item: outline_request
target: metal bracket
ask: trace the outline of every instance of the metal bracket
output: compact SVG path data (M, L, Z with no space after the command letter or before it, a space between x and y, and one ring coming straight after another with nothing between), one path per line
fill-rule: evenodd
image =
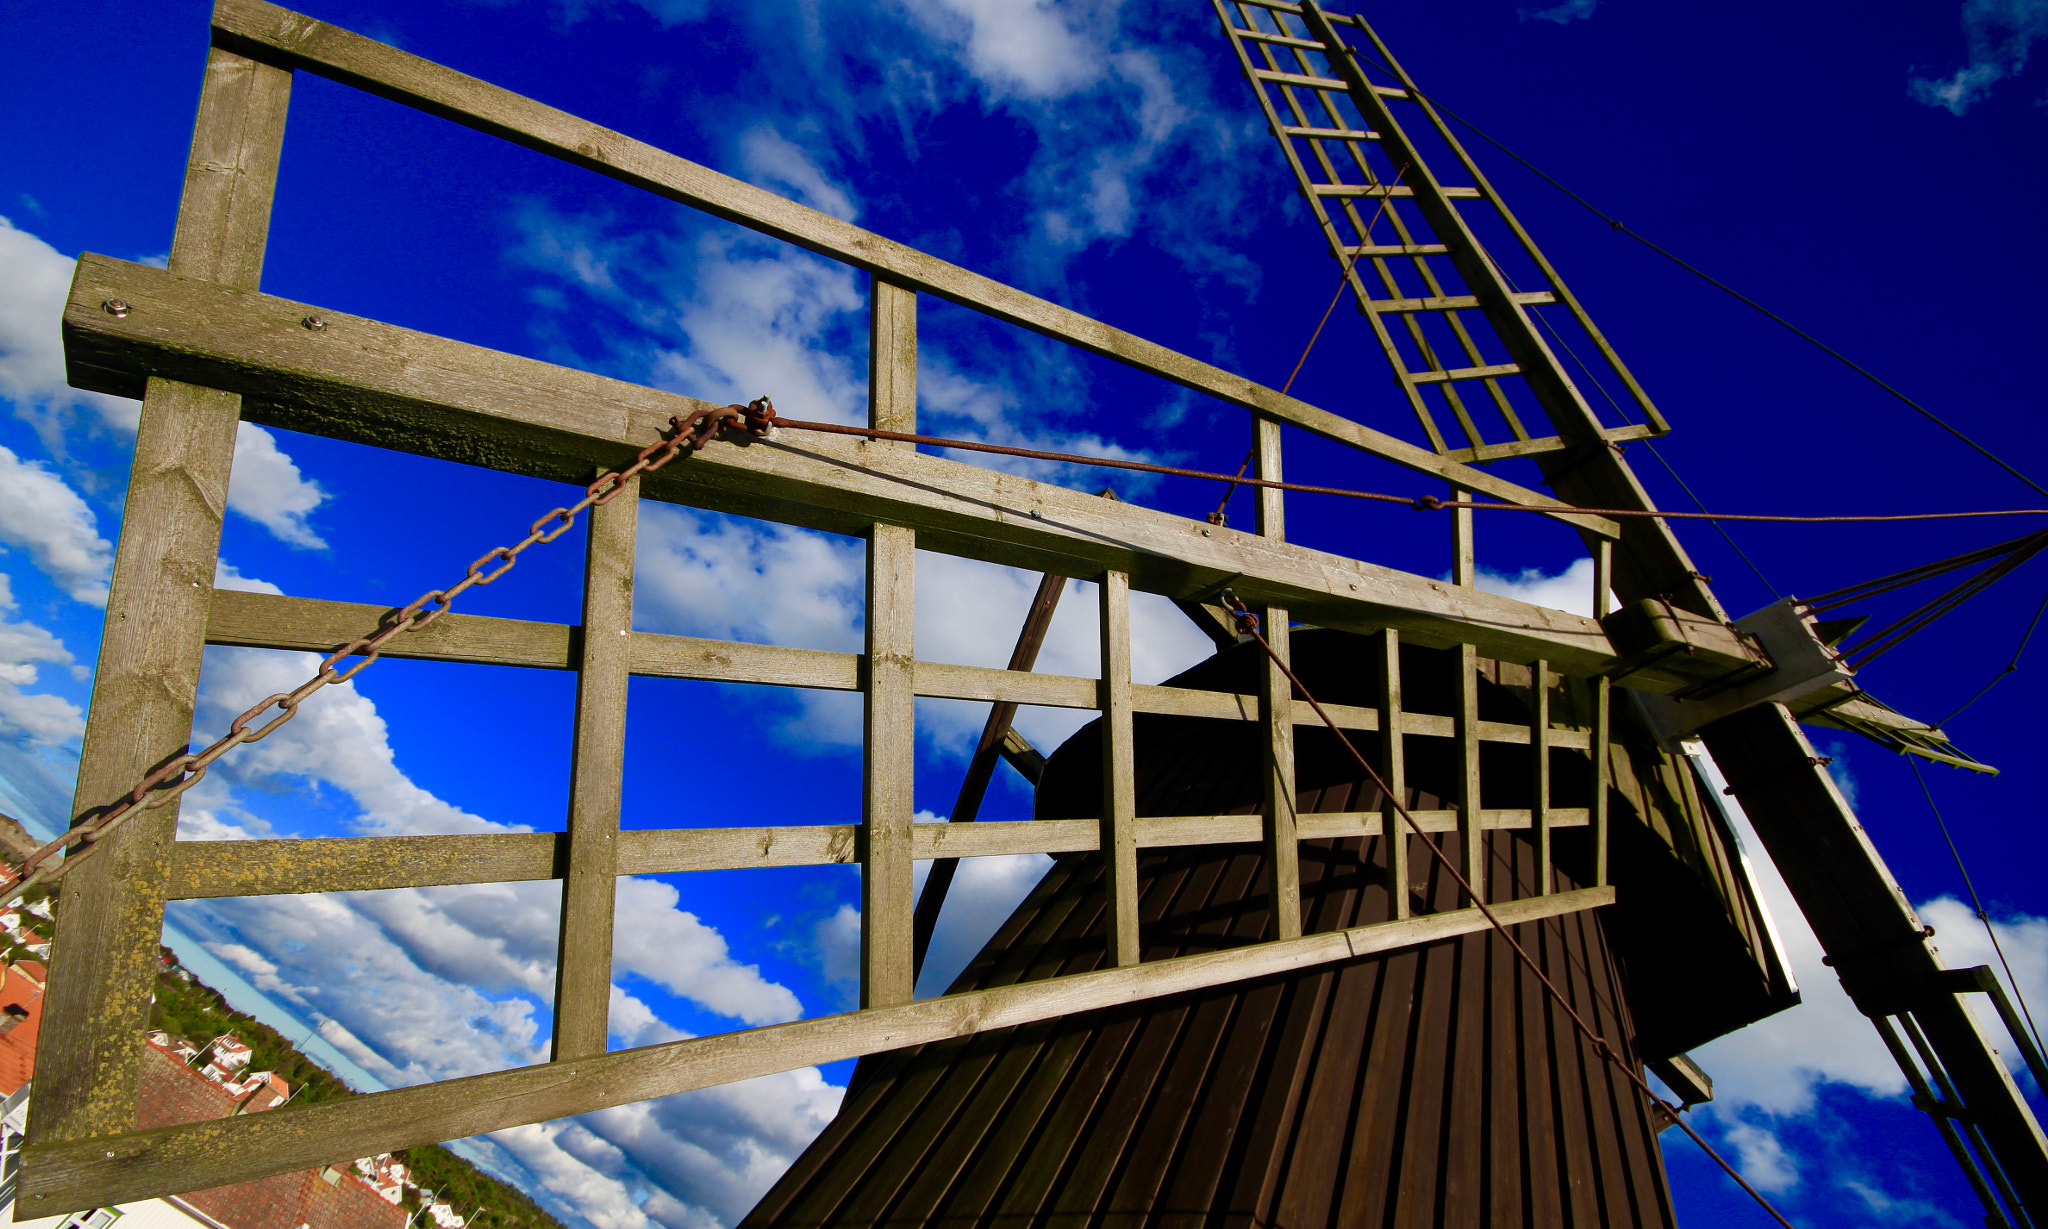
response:
M1786 598L1736 621L1733 629L1746 641L1760 649L1765 659L1761 669L1743 670L1679 696L1641 695L1642 709L1658 736L1670 746L1717 720L1757 705L1775 702L1788 703L1836 683L1851 683L1854 674L1819 634L1812 616L1796 598Z

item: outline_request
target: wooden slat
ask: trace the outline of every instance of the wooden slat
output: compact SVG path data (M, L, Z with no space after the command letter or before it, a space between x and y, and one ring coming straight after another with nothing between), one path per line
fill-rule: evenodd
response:
M1074 575L1129 565L1135 587L1185 597L1229 581L1250 599L1283 598L1297 616L1324 626L1401 625L1441 640L1477 636L1489 655L1512 661L1541 654L1574 671L1606 645L1592 621L1499 597L1462 595L1454 602L1422 578L993 472L906 451L879 449L834 437L806 436L795 442L713 446L648 478L646 495L845 532L857 529L863 515L927 529L931 548ZM700 405L685 398L334 315L318 334L296 326L306 309L251 295L234 296L151 269L86 257L66 317L77 371L149 359L215 383L279 394L274 374L287 361L328 372L293 377L289 402L251 400L247 412L277 425L388 444L567 480L586 481L590 464L616 462L627 446L656 437L670 417ZM1724 655L1705 641L1684 668L1708 676ZM125 319L106 316L97 301L116 294L138 304ZM1747 661L1732 633L1724 633L1734 665ZM247 355L245 359L197 359L206 350ZM111 347L102 320L123 337ZM478 453L480 432L498 445Z
M1322 45L1312 40L1232 26L1230 32L1233 36L1259 42L1320 51Z
M1549 893L1553 887L1553 855L1551 833L1557 818L1551 807L1552 777L1550 750L1553 745L1550 725L1552 677L1546 663L1540 660L1532 664L1531 740L1533 777L1532 792L1533 825L1536 838L1536 880L1538 893Z
M1348 257L1370 259L1438 255L1446 254L1449 249L1443 244L1420 243L1422 244L1367 245L1346 246L1341 249L1341 254Z
M175 842L166 899L182 899L374 890L461 884L535 881L557 878L566 859L564 833L517 833L410 837L337 838ZM778 827L625 830L619 834L619 875L646 875L856 863L859 829L853 825L798 825ZM913 860L1086 852L1099 849L1099 820L1092 819L916 824L910 836ZM1137 849L1262 841L1264 823L1259 815L1139 817L1134 821ZM1299 816L1296 831L1301 840L1347 835L1376 835L1384 830L1380 815ZM1531 828L1532 811L1506 809L1481 812L1483 828ZM1425 831L1455 831L1457 811L1413 812ZM1591 821L1587 809L1551 809L1552 827L1585 826Z
M1519 374L1521 368L1511 363L1444 370L1410 373L1407 378L1412 382L1422 384L1464 381L1502 377Z
M142 1131L115 1138L29 1144L19 1193L24 1211L42 1216L325 1165L338 1157L367 1155L492 1131L852 1057L1326 964L1473 933L1489 926L1477 910L1462 910L1255 945L670 1043L560 1064L546 1064L320 1103L287 1113L253 1114ZM1611 904L1613 889L1589 889L1492 907L1503 924L1515 925Z
M552 1054L554 1061L580 1059L607 1051L621 813L638 501L638 479L620 488L610 501L590 510L586 555L583 615L560 924Z
M1250 75L1256 80L1284 85L1317 89L1342 91L1346 88L1344 81L1300 73L1253 69ZM1317 47L1321 45L1312 42L1306 45Z
M1461 646L1457 658L1459 674L1459 822L1461 871L1473 890L1475 900L1487 901L1485 843L1481 838L1482 780L1478 731L1478 655L1468 646Z
M1099 845L1105 857L1109 908L1108 936L1110 963L1120 967L1139 964L1142 948L1139 929L1135 768L1131 689L1131 637L1128 576L1111 570L1099 582L1099 634L1102 676L1100 683L1102 722L1102 809L1099 821Z
M1413 198L1417 190L1410 185L1364 184L1331 184L1318 183L1309 185L1311 192L1317 196L1343 198ZM1483 193L1472 187L1453 186L1440 189L1444 196L1453 199L1483 199Z
M857 690L863 658L855 654L636 632L630 638L632 675L851 691ZM389 607L228 590L216 590L207 629L207 643L324 652L376 628ZM448 613L424 629L393 640L384 657L568 670L576 629L567 625ZM1097 707L1097 680L933 662L917 662L912 685L918 696L1084 709ZM1131 688L1135 713L1250 721L1259 720L1257 696L1138 684ZM1375 709L1326 703L1325 710L1345 729L1377 731L1380 719ZM1409 714L1409 732L1442 737L1454 736L1454 719L1430 714ZM1484 741L1527 743L1528 728L1514 723L1481 722L1480 735ZM1554 745L1582 749L1588 745L1585 731L1554 730ZM1293 703L1294 723L1321 725L1321 720L1304 700Z
M150 377L144 396L72 812L74 824L90 817L188 744L203 650L203 636L242 399L229 393ZM139 1051L135 1041L146 1026L162 924L162 903L179 809L176 803L136 814L98 844L96 854L64 879L59 898L67 933L53 953L30 1128L43 1140L125 1131L136 1122ZM169 263L181 275L253 290L260 278L292 74L218 48L210 50Z
M1264 863L1271 909L1273 938L1288 939L1301 935L1300 861L1295 831L1297 796L1294 751L1293 688L1277 662L1263 655L1257 666L1260 685L1258 710L1262 724L1262 830L1266 853ZM1258 417L1254 421L1255 474L1266 480L1284 480L1283 435L1280 422ZM1255 492L1258 532L1266 541L1285 541L1286 492L1262 487ZM1290 660L1289 613L1284 606L1269 604L1258 609L1263 634L1280 663Z
M1470 295L1377 300L1366 300L1365 305L1370 311L1387 313L1463 310L1483 307L1480 297ZM1517 304L1539 304L1555 301L1550 292L1518 292L1508 297Z
M1351 141L1376 140L1378 134L1367 130L1362 130L1294 125L1282 125L1279 130L1283 136L1323 140L1344 140Z
M1402 712L1402 678L1399 630L1388 628L1377 637L1381 674L1380 699L1381 755L1379 773L1386 788L1381 811L1381 829L1388 841L1387 864L1392 905L1391 916L1397 919L1407 918L1412 910L1411 874L1409 864L1410 831L1397 809L1406 804L1405 741L1407 715Z
M1275 416L1422 472L1466 482L1499 497L1549 506L1549 497L1449 462L1430 452L1107 325L573 116L387 46L258 0L218 0L213 19L219 37L281 63L296 66L525 146L925 291L1249 409Z
M559 833L433 835L428 836L215 841L181 841L171 845L171 870L165 893L167 900L543 880L557 877ZM625 844L638 834L626 833Z

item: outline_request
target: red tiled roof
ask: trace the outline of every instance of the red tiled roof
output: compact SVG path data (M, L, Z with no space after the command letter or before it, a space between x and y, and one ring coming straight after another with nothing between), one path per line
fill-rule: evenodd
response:
M26 1013L12 1029L0 1037L0 1095L10 1095L33 1077L35 1048L40 1023L45 971L40 962L24 961L12 966L0 966L0 1012L17 1005Z

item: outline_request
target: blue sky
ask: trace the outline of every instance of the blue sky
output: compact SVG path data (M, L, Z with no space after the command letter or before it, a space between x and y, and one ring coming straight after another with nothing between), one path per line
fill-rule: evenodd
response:
M1295 363L1336 279L1206 5L1006 0L509 2L309 0L303 11L469 72L1277 386ZM2048 483L2048 440L2031 362L2045 329L2048 74L2028 63L2048 25L2042 0L1674 7L1615 0L1526 5L1457 1L1366 10L1425 89L1618 217L1824 337ZM852 420L865 397L865 279L836 265L349 89L301 76L295 90L265 291L720 401L771 392L786 414ZM157 260L168 249L206 37L203 3L10 6L0 57L0 521L0 808L53 822L64 812L133 437L134 404L64 389L54 316L78 252ZM1712 505L1793 512L2038 505L2042 500L1855 376L1475 145L1491 176L1675 425L1658 451ZM548 884L178 905L179 945L233 973L372 1082L399 1083L517 1065L545 1055L555 922ZM261 746L242 750L187 802L188 836L341 834L561 828L573 682L566 676L387 661ZM1801 1224L1975 1224L1967 1191L1786 904L1779 910L1809 1003L1699 1054L1724 1094L1705 1125ZM222 583L385 605L441 584L563 497L551 485L245 426L230 495ZM627 881L621 888L615 1046L832 1011L848 1004L859 891L852 870L818 869ZM845 1064L497 1135L479 1152L566 1217L601 1227L730 1225L834 1110ZM851 697L637 679L631 699L627 826L851 822L858 816L858 710ZM939 303L924 306L921 420L947 433L1231 469L1247 442L1242 414ZM860 643L859 542L653 505L643 511L638 627L840 650ZM2036 660L1951 727L2000 777L1929 774L2031 993L2048 997L2048 900L2039 884ZM1988 958L1907 766L1870 746L1820 732L1874 837L1956 964ZM2002 666L2048 582L2038 563L1866 672L1866 685L1909 714L1941 717ZM1732 529L1777 590L1811 594L2010 535L1991 528L1926 526ZM920 655L1001 665L1036 578L928 554L920 557ZM1289 523L1298 540L1434 576L1447 567L1443 524L1405 512L1296 500ZM1414 435L1361 321L1341 311L1301 372L1298 395L1391 432ZM1505 586L1564 605L1578 545L1551 525L1483 523L1479 560ZM466 610L573 623L581 571L574 537L534 552ZM1037 873L1031 860L985 861L963 873L939 962L957 965ZM291 655L215 650L203 685L201 732L308 669ZM936 702L920 709L919 807L946 810L980 711ZM1170 607L1139 601L1138 673L1155 680L1202 656L1206 645ZM1734 1191L1678 1140L1668 1151L1683 1215L1692 1223L1749 1223ZM1290 478L1410 490L1400 472L1306 440L1290 443ZM1772 598L1717 535L1689 526L1680 535L1737 613ZM1093 594L1073 586L1040 668L1092 672ZM1192 516L1213 505L1213 488L1113 478L1121 496ZM1639 445L1629 455L1657 499L1684 506L1670 478ZM1049 747L1075 725L1072 715L1027 711L1022 728ZM1029 797L1005 771L984 814L1022 817ZM1032 466L1021 472L1095 490L1103 475Z

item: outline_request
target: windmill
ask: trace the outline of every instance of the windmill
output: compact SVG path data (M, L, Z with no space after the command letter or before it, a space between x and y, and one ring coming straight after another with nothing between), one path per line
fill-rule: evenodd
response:
M1627 1090L1639 1061L1665 1059L1681 1084L1687 1046L1785 1005L1792 991L1688 742L1710 749L1861 1005L1939 1096L1928 1101L1994 1214L2019 1225L2048 1193L2048 1147L1960 997L1984 984L1944 970L1797 725L1804 717L1968 764L1943 737L1863 696L1813 622L1794 606L1729 621L1614 448L1665 425L1424 96L1358 20L1264 0L1218 10L1428 441L1419 446L473 78L260 0L220 0L170 268L85 256L64 315L72 382L145 404L67 859L40 858L29 877L59 880L70 942L53 955L43 1055L19 1195L30 1216L232 1182L850 1057L880 1054L849 1102L944 1086L1020 1034L1086 1050L1106 1013L1166 1013L1275 993L1305 1029L1361 969L1454 989L1490 959L1526 1003L1502 1017L1496 1054L1545 1051L1608 1091L1595 1147L1627 1151L1608 1179L1640 1192L1635 1219L1659 1216L1655 1108ZM766 403L726 408L260 293L258 283L291 79L301 71L367 90L836 259L871 275L868 427L776 421ZM166 899L559 879L564 906L553 1062L270 1114L137 1131L135 1054ZM566 833L187 844L175 840L177 799L214 762L381 656L577 671L576 758ZM1256 433L1257 532L1163 513L916 452L917 303L930 294L1246 410ZM567 483L565 504L409 606L211 590L235 421L242 419ZM607 978L617 875L856 862L863 868L862 1003L841 1015L607 1053ZM867 730L860 823L762 829L620 827L620 736L631 675L766 683L860 692ZM862 536L868 543L867 651L833 654L633 632L631 564L638 499L674 502ZM1282 428L1305 431L1584 534L1600 600L1591 619L1477 591L1470 510L1456 508L1448 584L1287 542ZM916 660L912 596L917 548L1098 581L1103 672L1091 679L997 670ZM1038 820L913 825L911 703L920 695L1097 711L1093 732L1042 760L994 718L977 759L1005 756L1042 782ZM917 1002L913 862L1021 852L1065 859L1010 935L946 997ZM1623 1001L1611 973L1630 957L1598 919L1642 866L1695 889L1666 936L1709 959L1719 1018L1702 1022L1681 984ZM894 1169L860 1157L906 1139L872 1116L825 1137L756 1216L773 1220L811 1190L851 1217L869 1176L891 1181L882 1216L923 1184L951 1198L971 1167ZM187 749L201 647L209 642L327 653L306 686L265 701L199 754ZM584 615L572 626L465 616L458 598L574 528L587 539ZM1170 596L1214 629L1218 657L1163 687L1130 679L1131 590ZM1571 327L1641 413L1638 424L1603 419L1550 336ZM1597 974L1558 999L1591 1030L1575 1034L1502 951L1520 932L1554 965ZM1284 1113L1270 1119L1263 1169L1232 1153L1256 1200L1289 1188ZM1031 1190L1006 1170L983 1204L1082 1186L1048 1153ZM1460 202L1500 209L1519 251L1482 248ZM1153 890L1170 875L1235 885L1177 911ZM1323 1058L1320 1029L1274 1036L1297 1072ZM1482 466L1520 457L1540 467L1551 495ZM1566 1140L1486 1112L1490 1140ZM1197 767L1251 766L1228 782L1156 758L1175 739ZM1101 1190L1132 1169L1113 1147L1088 1154ZM1456 168L1423 161L1403 120L1451 148ZM1203 1172L1173 1151L1156 1172ZM1490 983L1447 1009L1465 1021ZM973 1160L981 1135L941 1139ZM1380 762L1340 758L1350 735Z

